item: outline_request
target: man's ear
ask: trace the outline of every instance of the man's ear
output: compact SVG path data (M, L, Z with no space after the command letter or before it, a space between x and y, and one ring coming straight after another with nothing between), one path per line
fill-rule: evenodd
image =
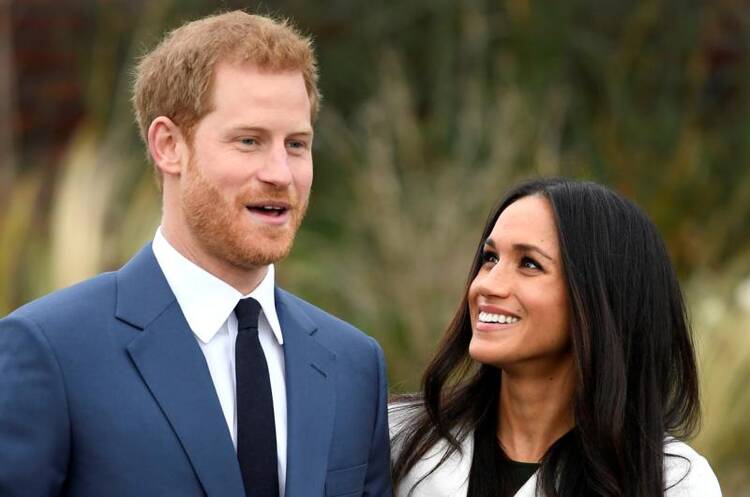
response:
M180 129L172 120L164 116L160 116L153 120L148 130L148 149L154 163L159 171L164 175L174 175L179 176L182 170L182 166L187 158L188 149L185 138Z

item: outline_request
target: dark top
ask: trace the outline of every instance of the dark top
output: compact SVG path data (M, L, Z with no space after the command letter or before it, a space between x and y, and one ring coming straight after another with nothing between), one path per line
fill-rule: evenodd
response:
M487 413L479 419L474 430L474 447L467 491L467 497L513 497L518 490L523 486L539 467L539 463L525 463L510 460L503 450L497 438L497 423L498 401L496 396L487 408Z
M521 462L510 460L503 454L498 445L497 464L497 473L505 476L508 480L510 484L510 492L507 497L512 497L526 482L536 471L539 467L539 463L533 463Z
M539 467L539 463L527 463L510 460L504 452L493 431L488 430L487 423L480 423L474 434L474 450L467 493L467 497L513 497L518 490L523 486Z

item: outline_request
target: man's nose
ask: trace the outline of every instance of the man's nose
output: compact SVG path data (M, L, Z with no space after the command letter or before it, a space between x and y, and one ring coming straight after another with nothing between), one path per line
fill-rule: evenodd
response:
M279 187L284 187L289 186L292 182L292 173L289 164L288 152L284 143L278 144L274 143L270 148L265 158L264 163L257 174L259 180L266 183L272 184Z

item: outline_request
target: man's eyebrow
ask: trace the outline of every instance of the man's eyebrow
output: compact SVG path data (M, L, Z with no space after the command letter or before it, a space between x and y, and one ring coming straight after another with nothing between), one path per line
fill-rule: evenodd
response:
M544 251L540 248L535 245L531 244L517 243L512 246L513 250L519 252L527 252L531 251L536 252L543 256L551 261L554 261L554 258L549 255ZM491 238L487 238L484 242L484 245L496 249L496 244Z
M239 125L231 128L232 132L243 132L266 133L271 132L266 128L262 126L253 126ZM312 129L305 127L289 133L289 136L307 136L312 137L314 133Z
M305 136L312 137L314 133L312 129L303 129L289 133L289 136Z

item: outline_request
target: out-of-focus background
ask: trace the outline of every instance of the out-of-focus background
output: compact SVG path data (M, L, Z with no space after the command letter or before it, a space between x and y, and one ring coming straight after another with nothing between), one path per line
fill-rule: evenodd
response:
M393 391L414 390L425 364L457 306L484 218L509 185L528 176L558 174L604 182L635 200L652 216L666 239L688 298L700 357L705 419L701 433L692 443L711 460L727 497L750 496L750 67L750 3L739 0L574 0L570 1L494 0L347 0L254 2L191 0L0 0L0 316L35 297L120 265L153 235L160 216L160 199L131 115L129 92L133 62L169 28L219 9L248 8L252 11L290 17L317 41L324 106L316 130L314 192L310 211L291 257L279 266L279 280L285 286L377 336L386 351Z

